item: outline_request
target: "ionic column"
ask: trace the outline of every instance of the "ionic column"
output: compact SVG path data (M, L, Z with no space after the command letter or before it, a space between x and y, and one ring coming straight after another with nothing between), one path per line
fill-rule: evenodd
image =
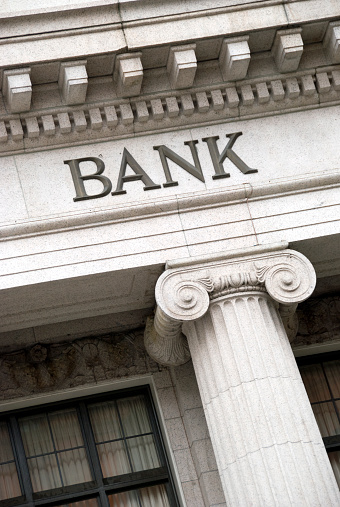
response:
M179 364L188 360L187 338L227 504L231 506L281 506L340 506L340 496L316 422L294 358L283 322L292 329L292 316L298 303L309 297L315 287L315 273L309 261L299 253L282 248L282 244L271 248L259 247L218 257L207 262L180 261L171 264L158 281L156 288L157 309L153 328L149 327L145 337L145 343L150 355L163 364Z

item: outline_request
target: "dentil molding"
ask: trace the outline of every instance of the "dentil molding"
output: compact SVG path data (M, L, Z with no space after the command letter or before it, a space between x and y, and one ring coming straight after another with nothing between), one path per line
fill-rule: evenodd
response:
M340 69L339 64L327 67L291 73L285 76L278 74L265 78L246 79L232 83L215 82L211 85L194 87L184 90L167 90L151 94L128 98L103 99L99 102L67 106L63 105L17 114L0 114L0 151L2 155L68 146L109 139L119 139L131 135L141 135L156 131L163 132L175 129L255 118L278 113L297 111L340 104Z
M223 258L195 260L190 265L190 259L175 263L176 267L167 269L158 280L155 291L157 306L153 324L149 322L145 334L145 346L151 357L162 364L169 365L177 365L185 362L190 358L186 339L181 330L182 323L200 318L206 313L212 300L232 295L237 297L245 293L258 292L266 292L277 303L290 340L294 338L297 328L297 323L294 316L297 304L307 299L313 292L316 282L316 276L312 264L300 253L287 249L287 244L283 243L273 246L261 246L229 253Z

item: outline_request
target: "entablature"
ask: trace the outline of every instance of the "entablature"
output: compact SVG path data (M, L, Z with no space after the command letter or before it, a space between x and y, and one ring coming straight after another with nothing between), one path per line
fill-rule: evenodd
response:
M160 132L192 126L231 121L335 104L340 100L340 12L330 0L317 7L314 0L289 2L277 1L213 1L206 9L206 2L154 2L141 0L109 2L103 0L96 2L77 2L58 11L57 0L45 10L34 11L29 1L23 14L13 8L10 15L4 11L0 24L2 29L0 66L0 154L35 150L154 131Z

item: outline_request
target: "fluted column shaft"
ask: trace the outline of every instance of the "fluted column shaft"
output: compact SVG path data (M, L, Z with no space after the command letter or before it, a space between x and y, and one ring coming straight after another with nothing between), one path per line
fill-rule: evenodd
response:
M208 312L198 320L185 323L183 330L187 337L210 433L227 502L230 506L339 506L339 494L321 438L287 337L275 304L267 293L254 291L223 296L211 302Z
M172 261L158 281L156 287L157 308L154 327L151 322L145 335L145 345L151 356L162 364L175 365L184 363L188 359L187 338L228 507L311 507L340 506L339 491L306 393L292 352L285 328L292 335L296 326L294 314L297 304L310 296L315 286L316 279L313 267L307 259L299 253L288 249L286 243L256 247L200 259Z

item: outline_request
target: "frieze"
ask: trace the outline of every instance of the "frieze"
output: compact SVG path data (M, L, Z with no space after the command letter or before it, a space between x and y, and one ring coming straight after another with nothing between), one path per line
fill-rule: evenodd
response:
M309 299L299 306L297 312L299 323L298 331L296 336L292 343L293 347L316 344L336 340L340 340L340 295L326 297Z
M120 165L120 169L115 190L111 192L112 188L112 182L107 175L104 175L105 167L104 161L98 157L89 157L67 160L63 163L68 165L70 169L76 193L73 200L74 202L104 197L111 193L113 195L122 195L128 193L123 187L125 183L137 181L141 181L144 186L144 191L163 188L160 184L154 182L128 150L124 147ZM168 159L188 173L192 176L204 183L205 179L196 147L198 140L184 141L184 145L189 146L194 163L194 165L189 162L165 145L153 146L153 149L159 153L161 163L166 181L163 185L164 188L177 186L180 182L172 180ZM241 159L233 149L235 142L242 134L242 132L236 132L225 135L230 140L220 154L216 141L219 140L219 136L213 136L201 139L207 143L215 172L211 179L229 178L231 173L226 173L223 166L223 163L227 157L243 174L247 174L258 173L257 169L250 168L245 161ZM99 181L102 185L102 189L100 193L92 194L88 194L85 187L84 182L90 180ZM81 163L90 163L96 170L90 174L83 175L81 169ZM126 174L128 167L134 174Z
M155 372L159 370L158 366L146 353L143 343L143 330L138 330L133 332L121 334L109 334L98 337L82 338L69 342L49 344L38 344L0 356L0 399L6 399L24 396L61 389L69 388L105 380L115 379Z

